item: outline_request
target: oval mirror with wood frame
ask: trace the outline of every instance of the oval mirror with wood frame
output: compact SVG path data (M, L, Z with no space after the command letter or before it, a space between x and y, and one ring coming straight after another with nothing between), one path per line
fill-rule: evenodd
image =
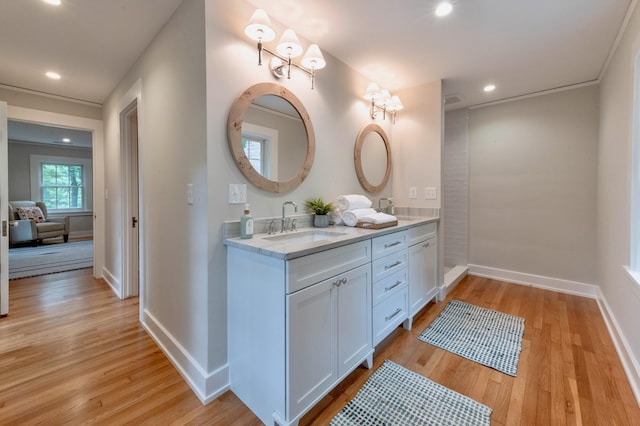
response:
M308 175L313 164L315 153L315 136L309 115L299 99L287 89L274 83L259 83L245 90L232 104L228 117L227 134L230 150L237 167L250 183L268 192L281 193L289 192L298 187Z
M361 129L356 140L354 152L354 160L357 177L360 183L365 190L370 193L376 193L382 190L386 185L391 173L391 147L384 129L376 123L370 123Z

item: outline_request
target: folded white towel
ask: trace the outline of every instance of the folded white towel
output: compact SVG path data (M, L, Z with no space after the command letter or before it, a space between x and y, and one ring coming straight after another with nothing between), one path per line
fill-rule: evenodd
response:
M359 221L372 223L375 224L382 224L397 221L397 217L386 213L379 212L369 215L364 216L359 219Z
M354 227L361 218L375 214L376 214L376 210L369 208L362 209L350 210L343 213L342 217L345 225L348 226Z
M337 202L337 207L344 212L350 210L363 209L372 207L372 201L363 195L355 194L350 195L342 195L338 197Z
M336 209L329 213L329 217L332 222L336 225L342 225L344 224L343 217L343 213L340 209Z

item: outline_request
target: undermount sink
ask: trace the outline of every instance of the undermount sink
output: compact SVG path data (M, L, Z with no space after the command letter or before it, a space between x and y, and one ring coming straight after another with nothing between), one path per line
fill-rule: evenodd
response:
M318 230L310 230L306 231L294 232L264 237L265 240L286 242L305 243L321 241L337 237L346 235L346 233L332 231Z

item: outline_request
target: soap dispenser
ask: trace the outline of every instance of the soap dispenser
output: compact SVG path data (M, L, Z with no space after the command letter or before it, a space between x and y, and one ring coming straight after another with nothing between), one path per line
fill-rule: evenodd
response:
M388 205L386 206L385 213L388 214L393 215L395 210L393 205L392 198L388 198Z
M246 203L244 213L240 218L241 238L244 239L250 239L253 237L254 229L253 231L254 226L254 222L253 218L250 213L249 204Z

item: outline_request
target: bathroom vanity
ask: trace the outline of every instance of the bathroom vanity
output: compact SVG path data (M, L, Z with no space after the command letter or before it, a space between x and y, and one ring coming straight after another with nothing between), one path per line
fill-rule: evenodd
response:
M228 324L229 370L231 389L265 424L295 425L304 414L359 365L372 366L374 347L400 324L410 327L412 316L437 294L437 217L399 221L398 226L381 230L340 227L319 229L307 228L285 234L259 235L250 240L231 238L225 240L228 252Z

